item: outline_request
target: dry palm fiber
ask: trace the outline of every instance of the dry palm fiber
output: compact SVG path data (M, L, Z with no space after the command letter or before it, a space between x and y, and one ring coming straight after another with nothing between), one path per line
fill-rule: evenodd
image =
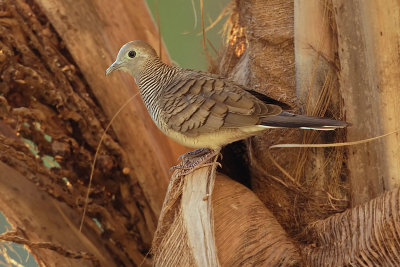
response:
M388 192L375 199L339 214L331 216L327 219L318 221L310 225L306 230L306 234L312 237L313 242L305 247L303 252L308 266L328 266L340 266L398 266L400 259L400 233L399 229L400 221L400 189L396 189Z
M158 227L153 240L154 264L158 266L219 266L218 262L214 238L212 208L212 192L214 184L216 164L201 168L185 176L180 176L179 171L175 171L171 179L160 216Z
M294 243L286 234L273 215L253 193L242 185L222 175L215 176L214 167L208 167L199 170L185 177L180 176L176 173L173 175L162 211L157 231L153 242L154 264L158 266L218 266L232 266L262 264L289 266L300 264L300 255ZM215 179L215 185L212 193L201 198L196 197L195 189L189 185L194 182L205 185ZM189 237L198 228L195 224L200 221L204 226L204 233L197 232L196 236ZM204 243L202 239L203 233L210 242L211 247L198 248ZM190 224L187 216L195 217L195 214L203 214ZM206 212L202 211L201 207L205 208ZM201 220L206 218L210 221ZM208 231L213 228L213 232ZM206 236L208 232L211 236Z
M303 75L295 72L294 66L295 62L294 37L295 32L293 2L289 1L257 1L243 0L234 2L233 11L226 28L227 38L225 48L221 56L219 70L236 80L262 93L276 98L293 106L303 107L303 114L342 118L341 103L338 99L339 90L336 73L337 69L330 59L323 56L322 45L309 46L308 56L310 64L303 67L311 69L298 79L304 81L315 81L296 85L295 75ZM338 131L333 134L321 134L310 131L288 130L272 130L263 135L251 138L246 144L248 154L240 161L248 162L249 183L256 194L274 214L290 235L303 241L303 236L298 236L307 224L344 210L348 204L345 170L343 164L345 149L341 148L317 149L280 149L272 152L272 157L290 176L288 176L277 167L266 152L271 145L282 143L322 143L343 142L345 131ZM335 26L329 6L321 2L321 25L330 29ZM324 41L328 33L322 31ZM229 163L225 163L223 167L229 169Z

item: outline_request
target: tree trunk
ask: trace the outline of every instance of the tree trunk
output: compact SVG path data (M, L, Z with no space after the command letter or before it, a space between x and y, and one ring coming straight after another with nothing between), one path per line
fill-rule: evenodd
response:
M86 221L83 233L79 234L79 218L82 214L90 171L96 149L107 123L115 113L136 91L131 89L134 84L128 77L117 73L110 77L104 77L105 70L112 62L122 44L132 39L144 39L158 47L158 35L145 3L141 1L120 1L116 3L105 1L40 1L9 0L0 2L0 32L1 114L0 132L1 136L0 160L10 166L16 177L24 177L58 200L67 204L68 219L58 216L56 222L45 222L46 217L27 216L32 213L22 206L18 212L1 207L5 214L15 226L24 229L26 237L36 242L54 242L68 249L82 249L95 255L105 255L99 258L103 266L122 265L140 265L151 244L167 185L169 168L185 149L169 140L154 126L139 97L133 99L114 120L111 131L106 134L95 168ZM62 226L66 236L77 237L81 240L89 238L88 245L77 246L66 238L57 238L55 233L64 220L68 227ZM4 188L9 194L0 194L1 203L5 204L9 199L18 199L18 192ZM35 254L47 264L53 262L47 255L45 249L35 249ZM64 266L77 266L76 261L59 258L56 262ZM49 203L47 214L59 214L55 207L62 205ZM33 201L40 197L40 192L31 190ZM13 186L23 189L23 185L14 180ZM47 226L46 232L36 228L41 225Z

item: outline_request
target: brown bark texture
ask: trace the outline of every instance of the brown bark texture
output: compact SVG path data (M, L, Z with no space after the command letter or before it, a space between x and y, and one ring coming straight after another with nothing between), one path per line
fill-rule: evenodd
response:
M16 236L21 239L28 240L32 243L47 243L46 249L28 245L40 266L112 266L114 263L112 259L113 254L104 247L97 244L105 244L98 232L89 228L85 228L85 235L79 232L76 227L79 223L80 217L75 210L66 204L53 199L48 193L14 169L0 161L0 206L3 213L6 214L11 224L17 226ZM78 254L89 254L88 259L84 260L78 257L71 257L73 253ZM65 253L57 253L53 248L58 246L65 250ZM44 179L43 174L36 173L38 179ZM21 243L17 239L16 243Z
M248 162L247 166L251 188L274 214L285 229L292 235L299 235L304 227L311 222L344 210L348 204L346 185L340 178L345 171L342 167L343 149L316 150L312 149L268 149L271 145L279 143L311 143L319 141L332 142L339 139L344 134L340 131L325 133L287 129L279 130L274 129L246 141L243 156L239 161ZM226 48L222 55L220 69L226 75L260 92L278 99L293 107L294 112L302 112L312 115L334 117L340 119L340 112L332 108L336 100L332 97L338 90L335 74L336 68L318 73L312 93L308 93L309 85L305 80L313 77L304 75L304 82L295 89L294 1L258 1L242 0L235 1ZM234 151L244 146L234 143L229 150ZM225 168L240 164L226 162ZM326 59L319 65L329 65ZM305 99L304 95L310 95L309 100ZM225 172L235 178L229 171ZM295 97L298 90L299 98ZM326 23L330 22L327 16ZM229 159L229 155L223 156Z
M122 265L127 266L140 265L150 245L160 211L168 180L168 169L184 148L171 142L156 129L139 98L135 98L114 121L112 128L105 136L94 172L92 188L83 232L79 234L79 218L82 214L91 166L97 146L108 122L114 114L135 92L132 81L119 74L106 79L104 71L113 61L120 46L131 39L144 39L157 46L158 35L145 3L141 1L120 1L113 3L106 1L42 1L6 0L0 2L0 101L1 105L0 138L0 160L14 170L2 169L2 174L17 172L14 176L24 177L44 192L49 205L35 208L47 208L49 218L53 213L58 219L54 223L42 217L29 216L31 207L21 206L21 210L6 209L3 205L13 205L9 200L18 197L0 193L1 209L14 225L24 229L24 233L35 242L54 242L68 249L80 249L98 256L103 266ZM35 255L47 263L65 266L76 266L77 263L61 257L51 260L45 249L35 249ZM90 240L86 245L79 246L55 234L61 228L68 235ZM60 205L68 211L68 216L64 218L56 208ZM35 229L42 224L46 232ZM51 198L60 203L53 205ZM69 227L61 226L63 221ZM18 188L18 180L13 187Z
M400 195L399 188L396 189L385 193L378 198L348 210L342 213L331 216L327 219L318 221L310 225L306 230L307 235L313 240L312 244L305 246L302 252L305 258L305 266L398 266L400 261L400 234L399 230L400 220Z

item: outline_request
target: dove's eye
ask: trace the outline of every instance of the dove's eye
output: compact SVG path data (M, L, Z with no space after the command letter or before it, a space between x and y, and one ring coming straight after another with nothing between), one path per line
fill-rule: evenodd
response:
M134 58L136 56L136 52L132 50L128 52L128 56L131 58Z

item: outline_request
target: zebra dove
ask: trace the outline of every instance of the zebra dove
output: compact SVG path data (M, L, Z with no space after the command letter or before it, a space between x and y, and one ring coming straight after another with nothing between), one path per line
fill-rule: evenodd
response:
M175 141L188 147L197 148L206 148L210 150L200 150L187 155L192 156L204 155L206 151L213 155L218 154L221 147L232 142L256 135L269 128L296 128L322 130L332 130L348 126L346 122L309 116L297 115L281 110L284 104L230 80L217 75L168 65L162 62L153 48L144 41L132 41L122 46L115 61L106 71L106 76L118 69L131 74L139 88L144 103L153 120L160 130Z

